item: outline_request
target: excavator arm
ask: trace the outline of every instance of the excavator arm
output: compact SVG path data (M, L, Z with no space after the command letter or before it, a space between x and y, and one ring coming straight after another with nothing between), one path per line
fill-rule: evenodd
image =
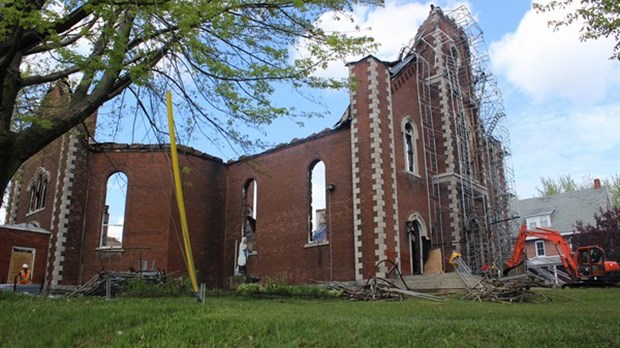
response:
M505 275L524 261L523 255L525 248L526 237L534 237L550 241L552 242L558 251L562 263L571 276L575 276L576 274L577 266L571 256L571 251L569 245L563 237L558 231L537 227L536 230L528 230L526 225L522 225L516 240L512 257L505 261L505 267L502 273Z

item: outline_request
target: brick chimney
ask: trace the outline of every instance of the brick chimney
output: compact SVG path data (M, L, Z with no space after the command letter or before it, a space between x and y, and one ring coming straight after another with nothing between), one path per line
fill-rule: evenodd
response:
M594 180L594 189L600 189L601 187L601 183L600 179L596 178Z

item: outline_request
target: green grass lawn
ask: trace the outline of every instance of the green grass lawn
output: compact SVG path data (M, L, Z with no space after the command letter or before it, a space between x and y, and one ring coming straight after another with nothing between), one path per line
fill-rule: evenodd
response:
M90 347L105 346L192 347L196 346L217 347L300 347L595 347L620 347L620 289L566 289L561 290L545 290L553 300L540 304L506 304L463 301L452 298L442 303L411 299L400 302L353 302L336 300L256 299L233 297L208 297L205 305L197 305L194 298L135 299L119 298L110 301L98 298L52 299L2 294L0 298L0 347Z

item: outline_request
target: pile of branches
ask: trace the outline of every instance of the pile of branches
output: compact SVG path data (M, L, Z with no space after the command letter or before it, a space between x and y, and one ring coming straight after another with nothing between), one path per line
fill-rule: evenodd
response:
M403 289L385 279L376 277L371 279L363 286L359 286L338 282L325 282L319 283L324 287L331 290L336 290L341 292L342 296L351 300L360 301L385 300L402 300L406 297L414 297L439 302L443 301L444 298L424 293L417 292L407 289Z
M531 291L532 284L528 283L504 283L497 279L488 278L482 280L471 289L469 291L462 299L476 301L486 301L506 303L519 303L523 302L542 303L549 301L549 299L545 294L538 292Z
M166 279L166 273L159 270L158 271L140 272L121 272L103 271L99 273L89 281L71 293L66 296L68 297L81 296L106 296L107 292L108 282L110 289L110 295L113 296L122 291L123 287L127 282L137 280L139 279L145 282L153 284L163 284Z
M391 265L391 271L395 271L405 288L401 288L386 279L378 277L374 277L369 279L363 287L337 282L321 282L323 286L331 290L337 290L341 292L343 297L353 300L363 301L378 300L402 300L406 297L415 297L438 302L445 301L442 297L432 295L413 291L408 287L402 276L396 264L389 260L381 260L375 266L375 275L381 263L387 263Z

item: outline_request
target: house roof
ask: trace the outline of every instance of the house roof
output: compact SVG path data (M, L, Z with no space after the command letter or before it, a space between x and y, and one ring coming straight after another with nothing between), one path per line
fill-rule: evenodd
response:
M586 224L594 224L594 214L598 212L599 208L607 209L611 206L609 194L605 186L598 189L589 189L558 194L549 196L518 200L516 203L520 219L520 223L525 223L527 217L546 215L551 215L551 228L562 233L568 233L574 231L575 222L579 220Z

